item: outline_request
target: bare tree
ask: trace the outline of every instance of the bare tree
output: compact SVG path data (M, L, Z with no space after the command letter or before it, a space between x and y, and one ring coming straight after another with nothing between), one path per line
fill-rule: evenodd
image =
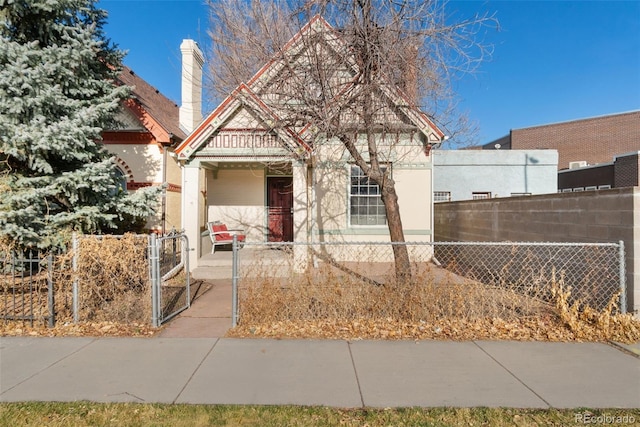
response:
M209 72L214 93L224 96L245 81L278 115L276 126L285 126L304 132L313 128L311 145L317 152L322 141L339 140L366 177L378 185L392 242L405 242L396 187L388 164L402 137L427 146L431 142L418 138L418 129L399 118L425 113L448 132L458 131L451 120L453 101L451 83L457 75L474 71L490 51L478 38L481 28L495 21L491 16L483 15L452 23L445 13L446 2L411 0L291 0L273 1L247 0L245 8L239 8L237 0L217 0L211 3L211 31L212 46ZM396 279L406 283L412 276L406 245L393 245ZM276 72L261 81L259 66L275 64ZM314 17L319 15L332 25L313 27Z

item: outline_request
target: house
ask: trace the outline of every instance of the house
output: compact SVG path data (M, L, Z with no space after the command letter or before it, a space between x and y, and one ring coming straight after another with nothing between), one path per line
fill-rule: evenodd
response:
M563 192L580 191L638 185L638 175L637 154L640 150L640 111L620 113L511 130L510 134L482 146L486 150L556 149L558 153L558 191Z
M495 198L500 197L525 196L538 194L555 193L557 188L557 170L558 154L556 150L441 150L433 150L434 184L434 202L439 202Z
M179 127L179 110L177 105L162 94L127 67L123 67L118 83L132 87L132 96L125 101L118 116L119 128L102 132L103 142L108 150L114 155L117 167L122 176L123 187L130 191L149 186L163 186L163 193L159 202L160 209L155 216L148 221L147 228L163 234L172 228L181 229L181 170L177 161L171 154L173 147L187 136Z
M389 235L377 185L364 176L360 168L354 165L348 152L340 141L320 132L308 123L280 126L280 113L275 105L279 99L271 85L281 73L296 70L295 64L284 68L278 57L263 66L250 81L240 85L201 122L200 111L202 54L193 41L185 41L181 47L183 54L183 97L184 121L191 132L177 147L175 152L183 167L183 226L193 248L191 266L195 269L199 255L208 252L205 224L210 221L222 221L230 227L246 229L247 241L272 242L370 241L389 241ZM380 144L389 148L384 159L396 183L404 231L407 240L430 241L432 234L432 165L431 146L442 141L444 135L425 114L412 108L400 89L382 83L375 102L385 106L400 129L392 135L379 133ZM350 61L336 31L321 17L317 15L284 48L285 54L295 51L297 60L304 61L304 51L315 47L303 41L312 39L323 47L317 51L342 61L334 64L336 73L347 83L356 75L355 62Z

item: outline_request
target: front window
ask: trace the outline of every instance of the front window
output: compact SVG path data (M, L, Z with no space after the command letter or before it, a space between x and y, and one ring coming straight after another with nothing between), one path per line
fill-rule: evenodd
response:
M350 172L350 225L368 226L387 225L385 208L381 198L380 188L376 183L366 176L360 167L352 165ZM381 168L383 172L387 169L383 166Z

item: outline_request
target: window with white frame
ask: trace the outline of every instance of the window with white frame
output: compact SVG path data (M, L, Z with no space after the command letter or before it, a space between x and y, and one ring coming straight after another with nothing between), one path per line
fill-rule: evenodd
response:
M451 201L451 192L447 191L434 191L434 202L446 202Z
M382 200L379 186L365 175L361 168L355 165L351 165L350 172L350 224L358 226L366 226L387 225L385 209ZM385 171L387 167L384 166L380 168Z
M473 192L472 195L472 199L475 200L486 199L490 199L491 197L491 192Z

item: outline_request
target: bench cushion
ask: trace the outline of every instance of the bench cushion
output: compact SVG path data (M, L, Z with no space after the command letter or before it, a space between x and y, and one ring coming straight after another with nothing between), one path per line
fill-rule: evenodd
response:
M229 242L233 240L233 234L226 232L228 229L226 224L211 224L212 232L215 233L219 233L214 235L216 241L220 241ZM237 234L237 239L239 242L243 242L247 236L241 234Z

